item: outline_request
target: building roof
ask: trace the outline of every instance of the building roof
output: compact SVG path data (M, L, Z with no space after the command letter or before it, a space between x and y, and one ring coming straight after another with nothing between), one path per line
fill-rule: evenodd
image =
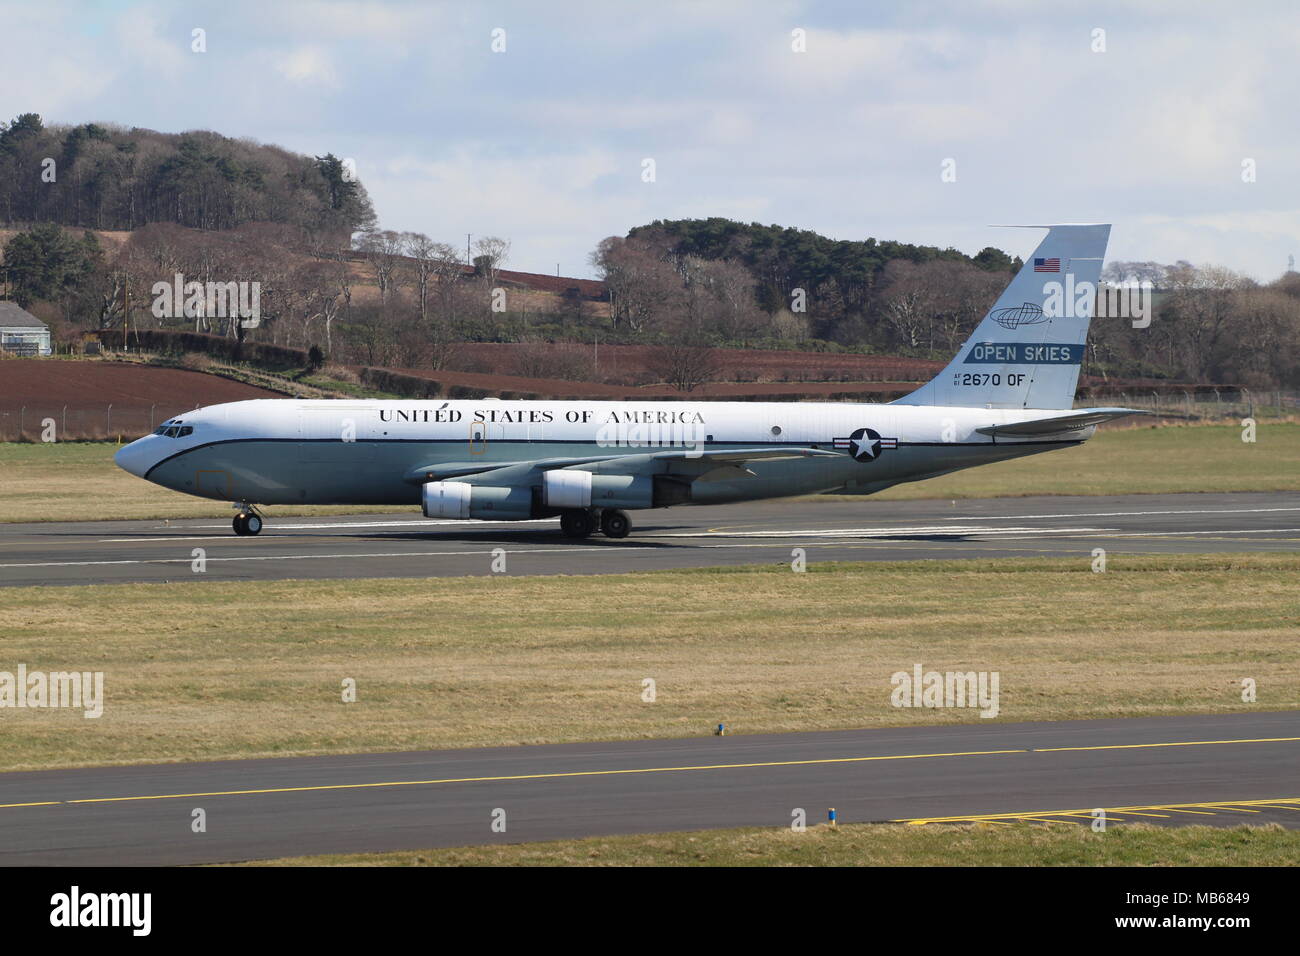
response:
M0 327L10 328L25 327L46 329L47 325L11 301L0 301Z

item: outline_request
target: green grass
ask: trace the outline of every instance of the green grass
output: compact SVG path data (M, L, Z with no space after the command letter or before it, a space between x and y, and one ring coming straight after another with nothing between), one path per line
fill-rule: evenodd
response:
M1201 425L1104 428L1084 445L1009 461L985 465L930 480L895 486L872 497L891 500L1049 495L1109 495L1197 492L1300 491L1300 422L1261 422L1256 428L1256 443L1242 442L1242 429L1234 425Z
M289 858L244 865L311 866L1040 866L1295 866L1300 863L1300 832L1278 826L1221 828L1204 826L1161 828L1142 824L1115 826L1100 834L1077 824L993 826L850 824L833 829L818 825L798 834L785 827L753 828L604 837L553 842Z
M1103 430L1086 445L1008 462L985 465L940 478L897 486L875 496L886 500L1047 495L1300 490L1300 423L1261 423L1254 445L1241 442L1239 427L1217 425ZM203 517L230 516L230 505L184 495L157 486L117 469L111 459L119 446L113 443L6 444L0 444L0 472L5 484L0 499L0 522ZM356 507L278 506L267 510L274 516L356 513ZM412 512L413 508L369 507L368 512ZM843 501L846 496L822 496Z
M183 566L172 584L4 589L0 669L105 671L105 713L95 721L68 710L6 710L1 717L0 769L707 735L719 721L738 734L848 728L985 722L971 709L900 709L891 705L891 675L919 663L927 670L999 671L1001 722L1300 708L1300 555L1111 556L1106 573L1092 573L1090 553L1077 558L821 564L800 575L787 567L668 571L589 577L510 577L206 583ZM1242 703L1240 686L1247 676L1258 683L1258 703ZM641 701L644 678L657 681L656 702ZM358 701L342 703L341 685L355 679ZM486 552L465 571L487 570Z
M117 468L112 458L121 446L114 442L62 442L54 443L0 443L0 523L51 521L117 520L233 516L231 504L193 497L150 483ZM357 507L309 506L281 506L267 511L275 515L320 515L357 513ZM368 513L392 512L413 513L414 507L366 507Z

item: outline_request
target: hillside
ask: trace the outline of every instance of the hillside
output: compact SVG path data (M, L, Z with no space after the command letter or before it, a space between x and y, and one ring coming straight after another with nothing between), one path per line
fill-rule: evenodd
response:
M683 390L721 385L909 381L919 373L886 370L878 362L933 363L952 356L1008 283L1021 261L992 246L975 253L875 238L838 240L798 227L711 218L655 221L595 242L591 258L599 281L510 270L510 239L480 235L469 249L418 233L379 229L364 188L347 163L331 154L308 156L206 130L172 134L105 124L49 125L30 112L0 126L0 292L50 325L61 351L77 351L86 330L183 330L310 353L339 366L419 370L423 374L503 375L526 379L640 388L668 381ZM1099 317L1092 325L1083 373L1109 383L1138 382L1274 389L1300 386L1300 275L1291 272L1266 287L1221 268L1180 264L1112 263L1116 279L1139 267L1161 290L1152 324L1135 326L1124 317ZM683 382L668 353L695 348L710 371ZM833 354L870 356L877 365L850 369L826 364ZM725 350L770 350L737 366ZM620 365L616 348L645 349L639 360ZM603 368L594 351L597 343L607 351Z
M247 222L276 222L344 236L373 224L374 214L362 183L333 155L313 157L204 130L174 134L104 123L46 126L39 114L27 113L0 127L0 220L10 223L54 222L69 227L130 231L151 222L170 222L201 229L231 229Z

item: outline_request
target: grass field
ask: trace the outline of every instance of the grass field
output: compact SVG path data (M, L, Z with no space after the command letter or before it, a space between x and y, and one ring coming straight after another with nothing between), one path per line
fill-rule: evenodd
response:
M723 721L734 734L913 724L982 722L973 709L897 709L890 704L890 675L920 662L927 670L999 671L1003 721L1274 710L1300 707L1299 555L1112 556L1106 573L1091 573L1089 553L1071 559L825 564L796 575L787 566L638 573L597 577L475 577L423 580L295 581L4 589L0 669L105 671L105 715L89 720L70 710L7 710L1 722L0 769L701 735ZM1258 681L1258 703L1241 702L1241 680ZM356 680L357 702L341 702L345 678ZM641 701L644 678L657 681L656 702Z
M230 517L234 512L230 503L197 498L166 489L124 472L113 463L113 456L121 446L113 442L11 443L0 443L0 477L4 478L0 498L0 522L66 521L204 517ZM266 509L269 515L319 515L357 513L356 507L295 506ZM418 513L418 508L368 507L367 513L392 512Z
M252 863L243 865L335 866L1059 866L1294 866L1300 863L1300 832L1276 826L1220 828L1203 826L1159 828L1144 824L1115 826L1100 834L1078 825L957 826L873 824L849 825L833 829L816 825L801 833L774 827L603 837L580 840L382 853L302 857Z
M874 497L886 499L993 497L1010 495L1103 494L1300 490L1300 422L1261 423L1255 444L1242 443L1240 427L1220 425L1104 429L1084 446L1013 461L983 466L940 478L897 486ZM7 444L0 444L0 473L5 481L0 498L0 522L201 517L231 515L230 505L171 492L117 469L111 459L119 446L111 443ZM271 516L349 513L357 508L277 507L266 509ZM367 512L412 512L413 508L371 508Z
M898 485L872 497L887 499L998 497L1010 495L1079 495L1300 490L1300 423L1293 422L1259 423L1254 444L1241 441L1242 429L1234 425L1200 425L1116 428L1103 428L1084 445L1006 462L996 463L921 482Z

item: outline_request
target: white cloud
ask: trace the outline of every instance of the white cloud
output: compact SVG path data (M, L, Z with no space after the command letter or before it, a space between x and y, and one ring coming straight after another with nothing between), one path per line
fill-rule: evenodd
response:
M1244 5L1231 13L1164 0L1139 6L1101 0L1084 13L1015 0L961 3L932 0L894 7L726 3L494 5L237 0L190 11L151 2L84 10L0 2L10 57L0 95L0 120L34 109L51 122L107 121L169 130L209 128L306 152L354 156L383 224L451 239L466 232L511 236L515 266L550 271L556 259L578 272L598 239L656 218L719 215L776 222L847 238L877 237L977 249L991 243L1022 253L1016 237L984 227L989 221L1112 220L1114 256L1215 261L1268 279L1300 241L1300 125L1293 122L1300 73L1286 68L1300 39L1300 11L1283 2ZM488 31L498 25L509 30L509 53L489 54ZM659 182L642 184L638 162L647 155L659 161ZM209 54L189 53L190 29L208 28ZM958 162L958 183L941 183L938 163L950 155ZM1249 156L1258 162L1259 182L1240 182L1240 161ZM808 30L808 53L790 51L790 30ZM1091 53L1091 29L1107 29L1107 53Z
M330 56L324 49L314 46L302 46L280 54L272 54L272 60L275 70L295 84L320 86L335 89L339 84L338 77Z

